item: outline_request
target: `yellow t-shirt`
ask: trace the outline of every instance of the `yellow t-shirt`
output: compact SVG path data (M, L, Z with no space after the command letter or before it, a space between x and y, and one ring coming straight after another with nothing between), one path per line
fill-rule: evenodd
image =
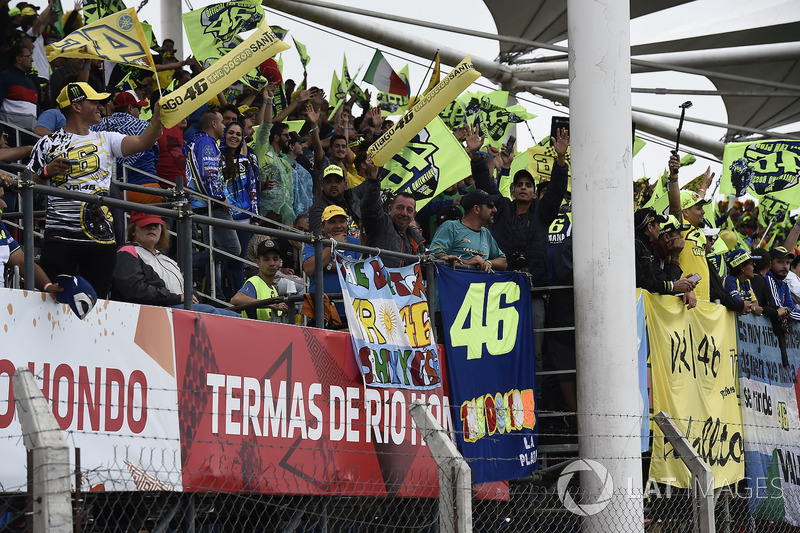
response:
M706 301L710 301L710 294L709 271L705 248L706 239L701 229L694 227L681 233L685 243L684 247L679 256L679 263L684 277L689 274L699 273L702 279L697 283L694 291L698 300Z

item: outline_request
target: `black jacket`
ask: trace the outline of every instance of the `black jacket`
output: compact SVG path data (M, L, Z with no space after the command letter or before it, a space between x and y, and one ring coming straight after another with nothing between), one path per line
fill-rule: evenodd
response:
M361 186L364 192L361 202L361 213L364 230L366 234L366 246L410 254L418 254L425 250L423 237L416 231L410 227L402 234L398 232L380 200L380 180L367 179ZM399 259L387 256L382 256L383 264L388 267L396 267L403 266L404 262Z
M678 263L668 262L664 263L658 256L653 248L649 236L637 232L634 239L635 249L636 286L652 293L667 294L672 294L669 282L675 281L681 277L682 271Z
M309 229L312 234L321 235L321 217L324 210L328 206L336 204L343 208L353 220L360 224L361 222L361 200L364 190L365 182L352 189L345 189L342 200L336 202L330 199L323 194L317 198L309 209Z
M546 263L548 230L550 225L557 215L564 196L567 191L568 167L555 164L552 171L551 180L543 198L533 201L527 213L518 217L516 213L516 203L504 196L495 202L497 209L491 229L492 234L499 247L505 254L509 264L509 270L526 268L532 276L532 286L548 286L549 276ZM482 158L472 160L472 174L475 179L476 187L482 189L491 195L499 195L500 191L489 173L486 161ZM513 263L517 252L525 254L525 264L521 266Z
M138 244L129 243L118 251L113 274L112 299L122 301L140 304L168 306L176 305L182 302L181 294L171 293L154 269L132 253L142 249Z

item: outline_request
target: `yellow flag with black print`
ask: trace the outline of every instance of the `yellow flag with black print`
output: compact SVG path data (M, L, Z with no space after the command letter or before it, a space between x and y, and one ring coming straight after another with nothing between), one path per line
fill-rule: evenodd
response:
M48 61L52 61L57 57L66 57L96 59L101 59L144 69L155 71L153 59L141 24L134 8L110 15L70 33L67 37L46 48Z
M699 301L696 309L686 310L680 298L643 292L650 353L653 412L663 411L670 417L711 469L715 488L736 483L744 477L744 446L742 434L742 419L737 392L738 378L736 364L736 325L734 313L723 306ZM692 476L656 425L654 429L650 478L657 482L683 488L692 488Z

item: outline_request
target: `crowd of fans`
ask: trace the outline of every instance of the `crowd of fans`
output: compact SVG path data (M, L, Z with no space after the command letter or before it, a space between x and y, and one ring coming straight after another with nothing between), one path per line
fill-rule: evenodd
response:
M547 287L572 284L572 233L567 164L568 132L560 129L550 141L557 156L549 181L538 180L526 169L511 175L510 199L498 186L510 172L514 152L487 146L477 128L465 125L453 132L471 158L471 176L453 185L418 211L415 196L402 192L381 203L381 172L367 155L367 148L393 124L370 99L346 98L334 113L323 90L283 78L272 59L261 66L270 83L257 91L238 81L171 129L162 127L158 100L168 87L178 88L202 72L203 66L193 58L179 59L172 40L165 40L155 57L156 72L118 66L107 74L101 61L59 57L48 63L43 46L61 38L51 6L40 12L24 2L11 9L0 1L0 24L7 53L1 55L0 120L42 137L22 135L20 146L0 145L0 160L26 162L38 182L92 194L118 195L115 179L143 186L144 190L126 193L127 200L147 204L165 201L156 191L182 182L191 192L192 210L241 225L239 229L194 225L194 238L221 251L210 276L207 247L195 247L195 276L207 293L213 277L218 301L198 305L198 311L228 314L224 301L236 305L314 290L316 260L323 260L325 294L341 292L328 248L318 259L310 245L251 233L251 225L273 225L322 235L330 239L412 254L430 251L442 261L486 270L520 270L531 279L534 328L574 326L572 290L547 291ZM741 314L754 313L772 318L777 331L785 331L788 319L800 319L800 259L792 254L800 229L796 224L782 243L768 251L758 249L759 229L752 227L753 206L732 205L718 221L732 226L724 255L713 241L726 235L704 229L706 190L714 177L708 171L698 192L677 190L678 158L669 161L669 216L646 207L635 212L636 285L651 292L680 295L690 309L699 301L717 301ZM169 242L169 225L159 217L135 212L125 229L122 214L68 198L47 197L41 267L36 270L36 287L57 292L50 280L61 274L80 274L90 282L99 296L146 304L180 306L184 297L183 278ZM547 334L536 333L536 368L565 371L557 379L567 407L575 412L574 336L569 330ZM21 252L5 226L0 225L0 260L7 265L20 264ZM286 314L288 304L278 301L242 314L269 321ZM80 4L60 21L66 34L81 25ZM385 256L386 266L401 266L403 261ZM8 196L0 195L0 209L9 210ZM330 310L344 318L341 303Z

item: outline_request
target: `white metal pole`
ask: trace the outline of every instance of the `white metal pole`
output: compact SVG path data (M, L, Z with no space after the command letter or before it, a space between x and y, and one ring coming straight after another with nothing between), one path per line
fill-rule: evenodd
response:
M190 50L179 50L183 45L183 33L181 0L160 0L161 7L162 39L169 38L173 40L181 58L184 59L190 55Z
M642 499L628 496L628 486L640 495L642 483L640 441L641 413L638 380L633 231L632 150L629 0L568 0L570 106L575 304L577 367L579 447L581 458L597 461L608 470L614 485L608 506L583 520L583 531L606 532L614 524L624 524L626 531L643 531ZM592 494L602 494L605 481L590 469L581 472L581 488Z

